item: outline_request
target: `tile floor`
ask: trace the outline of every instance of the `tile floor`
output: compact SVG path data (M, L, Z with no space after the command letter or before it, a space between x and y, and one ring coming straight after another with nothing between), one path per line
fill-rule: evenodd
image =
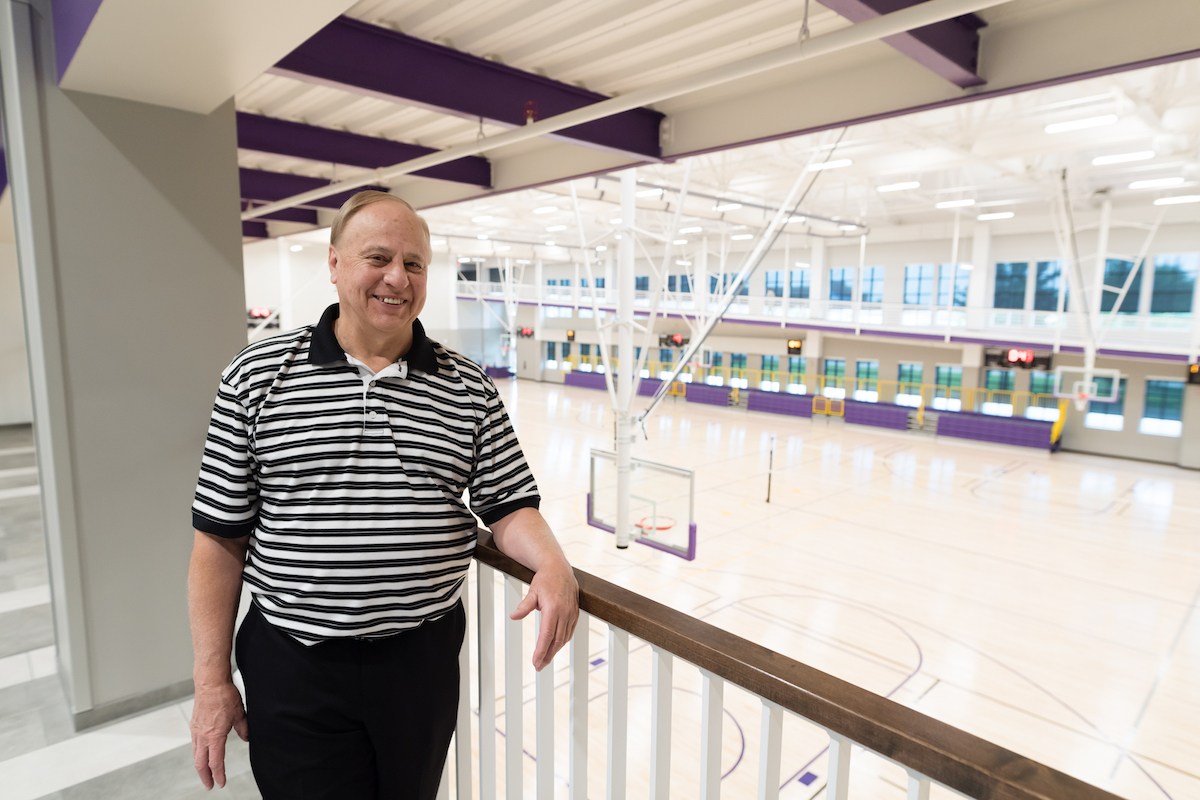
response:
M696 470L699 556L691 563L639 546L617 552L611 535L585 525L589 447L611 449L612 418L603 392L511 380L500 386L544 495L543 509L575 565L1133 800L1200 796L1200 474L1158 465L970 444L668 400L646 426L650 439L636 445L635 455ZM192 772L185 702L75 736L54 676L44 557L29 429L0 430L0 798L192 798L205 793ZM757 771L758 701L727 689L723 795L753 797ZM823 734L797 719L785 724L782 798L812 798L824 787ZM697 761L687 746L698 728L698 675L677 664L673 795L693 796ZM649 651L635 643L632 659L630 797L645 797ZM903 775L881 760L859 753L854 760L851 797L903 797ZM594 667L589 796L604 797L604 667ZM244 746L231 739L229 797L257 798ZM771 504L765 501L769 440L777 436ZM604 626L593 624L589 646L597 659L605 656ZM533 702L525 702L526 748L533 753ZM556 751L556 773L566 775L565 743ZM526 758L525 786L532 797L533 763ZM566 719L565 691L556 704L562 725Z

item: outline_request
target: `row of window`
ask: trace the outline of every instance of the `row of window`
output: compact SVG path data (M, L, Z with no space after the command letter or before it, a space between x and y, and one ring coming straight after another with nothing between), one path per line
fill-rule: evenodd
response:
M993 308L1045 311L1069 310L1070 299L1060 260L996 263ZM971 271L969 265L939 264L910 264L905 267L903 302L910 305L966 306ZM1191 313L1200 266L1200 254L1159 255L1153 259L1153 275L1149 303L1149 313ZM828 272L828 299L832 301L883 303L884 267L832 268ZM1143 269L1125 286L1134 267L1132 260L1110 258L1106 263L1101 311L1111 311L1124 287L1119 313L1138 313L1142 303ZM775 270L765 271L765 296L811 299L811 272L808 268L788 271ZM695 281L688 275L669 275L667 281L668 291L690 293ZM735 274L709 275L709 293L723 292L735 279ZM635 277L635 290L649 291L649 276ZM571 286L571 279L549 280L549 286ZM499 269L489 269L493 282L499 282ZM596 288L604 288L605 278L595 278ZM749 287L743 284L738 295L749 295ZM587 279L580 279L580 286L587 287Z

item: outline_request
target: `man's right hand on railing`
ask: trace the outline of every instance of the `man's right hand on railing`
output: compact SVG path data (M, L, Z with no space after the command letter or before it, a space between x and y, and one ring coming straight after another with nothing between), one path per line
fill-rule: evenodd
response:
M528 592L510 616L512 620L522 619L535 609L541 612L541 624L532 659L534 668L540 671L551 662L556 653L571 640L579 617L578 596L579 588L572 569L544 518L534 508L521 508L491 525L495 545L502 552L535 572Z

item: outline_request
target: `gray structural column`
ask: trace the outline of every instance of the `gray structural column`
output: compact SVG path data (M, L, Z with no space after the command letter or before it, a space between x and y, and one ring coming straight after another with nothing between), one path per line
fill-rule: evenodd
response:
M1183 427L1180 447L1179 466L1194 469L1200 469L1200 385L1192 384L1184 384L1184 399L1182 413L1182 423Z
M49 4L0 1L0 73L33 400L34 418L60 675L77 727L84 727L191 693L192 655L187 617L186 578L192 538L189 509L220 371L246 342L233 101L207 116L106 97L61 91L56 84Z

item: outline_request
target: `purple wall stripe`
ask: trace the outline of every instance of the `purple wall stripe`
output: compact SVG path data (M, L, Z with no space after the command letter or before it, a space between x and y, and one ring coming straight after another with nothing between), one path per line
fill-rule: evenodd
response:
M57 81L61 81L93 20L103 0L53 0L51 9L55 47L55 56L57 71Z

